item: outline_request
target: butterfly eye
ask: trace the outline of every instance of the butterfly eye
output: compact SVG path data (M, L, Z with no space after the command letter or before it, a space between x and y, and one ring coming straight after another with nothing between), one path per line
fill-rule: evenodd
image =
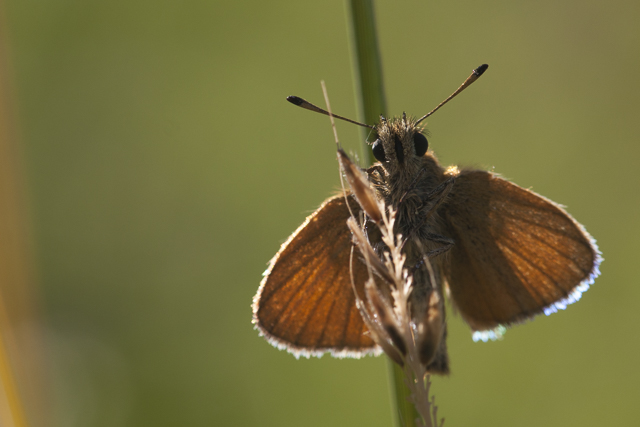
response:
M373 144L372 148L373 154L376 159L381 162L386 161L385 153L383 145L379 138Z
M415 150L417 156L421 157L422 156L427 152L428 146L428 141L426 137L422 134L420 133L415 133L413 137Z

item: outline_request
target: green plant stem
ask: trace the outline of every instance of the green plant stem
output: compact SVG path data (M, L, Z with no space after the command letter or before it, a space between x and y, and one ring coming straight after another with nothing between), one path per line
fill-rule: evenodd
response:
M377 38L373 4L372 0L348 0L349 18L353 64L353 72L356 83L356 95L359 119L365 123L372 125L378 123L380 114L386 115L386 102L384 92L382 70ZM419 416L413 405L407 399L411 393L405 384L405 376L402 368L389 360L389 370L392 405L395 416L396 425L404 427L415 427L415 421ZM363 128L362 157L364 164L368 166L373 163L372 151L366 142L367 136L372 142L377 136Z
M406 376L402 368L390 359L388 359L388 363L389 381L391 392L392 405L396 415L395 420L397 426L408 427L416 427L415 420L420 417L414 405L408 399L411 394L411 392L405 384Z
M373 125L378 123L380 114L386 115L386 105L380 56L378 46L373 4L372 0L347 0L349 12L349 26L351 38L351 46L353 62L353 75L356 86L356 98L358 109L358 119L364 123ZM364 141L374 142L376 134L362 128L362 161L369 167L374 161L369 145Z

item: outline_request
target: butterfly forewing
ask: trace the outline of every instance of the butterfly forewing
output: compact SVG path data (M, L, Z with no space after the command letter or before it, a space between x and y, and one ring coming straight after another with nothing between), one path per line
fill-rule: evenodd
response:
M356 307L350 272L350 261L352 249L352 238L346 222L350 215L344 196L336 196L326 201L317 211L313 213L282 247L272 261L254 301L254 322L270 342L297 355L318 355L328 351L337 356L356 356L378 350L371 338L366 334L367 329ZM357 292L363 296L363 286L368 276L366 268L354 253L352 266ZM361 210L350 196L350 207L356 214Z
M579 298L579 294L598 273L599 254L593 240L579 224L559 206L544 198L507 181L489 172L479 171L464 171L458 174L449 199L440 214L446 219L448 230L455 243L445 264L445 273L453 301L473 330L486 330L520 321L545 311L554 311Z

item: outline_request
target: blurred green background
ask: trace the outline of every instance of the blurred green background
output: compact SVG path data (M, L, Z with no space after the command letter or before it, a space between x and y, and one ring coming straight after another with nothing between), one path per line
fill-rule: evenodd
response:
M340 184L329 119L291 106L284 97L295 94L321 104L320 79L326 81L335 113L356 117L345 5L340 1L294 2L8 0L4 2L29 200L52 391L52 426L175 426L248 425L271 426L387 426L391 424L386 359L334 360L329 357L301 361L268 345L252 328L250 304L268 262L291 232ZM605 258L601 276L580 302L563 312L511 329L501 343L472 343L470 332L459 318L450 318L451 377L435 379L432 388L447 426L630 425L639 418L640 381L638 328L640 212L640 78L640 3L636 1L503 1L433 1L379 2L377 14L389 113L423 115L447 96L483 61L491 66L473 87L429 119L430 145L444 163L488 168L563 205L596 238ZM358 151L360 135L356 126L338 123L339 138L347 149Z

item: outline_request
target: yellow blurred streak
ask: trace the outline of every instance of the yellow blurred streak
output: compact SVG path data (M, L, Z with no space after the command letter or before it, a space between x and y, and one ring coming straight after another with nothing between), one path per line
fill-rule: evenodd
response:
M42 398L45 394L42 356L42 342L37 333L37 320L30 268L29 238L21 169L12 105L10 69L4 10L4 5L0 2L0 75L0 382L0 424L4 427L20 427L46 425L46 407ZM26 416L26 407L31 411Z
M20 427L28 425L25 419L23 408L11 368L8 356L5 348L4 331L6 328L6 320L4 315L0 326L2 336L0 340L0 379L2 386L0 390L0 424L3 426L13 426Z

